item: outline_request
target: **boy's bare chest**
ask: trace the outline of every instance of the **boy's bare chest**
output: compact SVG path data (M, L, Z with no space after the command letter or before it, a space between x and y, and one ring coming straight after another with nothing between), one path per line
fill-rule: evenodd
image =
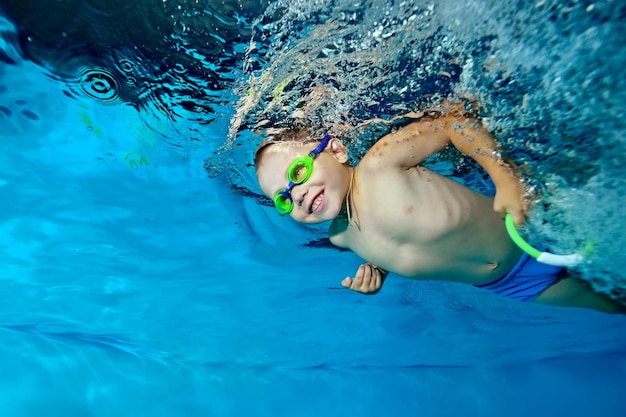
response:
M492 217L491 200L468 189L453 181L426 170L414 171L385 180L376 179L355 194L352 215L353 225L344 231L343 243L364 259L380 267L405 276L438 279L454 270L467 267L464 263L485 262L481 256L468 250L468 241L475 237L485 214Z
M407 170L385 177L369 179L367 186L357 190L354 196L354 204L355 220L359 223L361 231L372 237L386 238L402 244L411 242L415 245L429 244L447 235L455 233L481 211L485 208L490 209L490 200L449 179L424 168L419 167Z

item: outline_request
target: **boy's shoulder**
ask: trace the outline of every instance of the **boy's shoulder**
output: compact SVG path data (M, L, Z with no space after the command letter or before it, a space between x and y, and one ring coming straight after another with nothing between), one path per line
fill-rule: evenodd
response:
M395 158L388 152L379 152L370 149L363 157L359 163L354 168L356 182L365 182L371 185L375 181L385 178L389 175L394 175L393 172L399 172L403 169L395 162Z
M408 142L410 137L414 135L419 126L424 125L424 120L416 120L398 129L381 136L371 147L365 154L357 165L356 168L362 171L367 171L372 170L376 171L387 168L398 167L396 163L399 154L405 153L407 145L410 146Z
M387 169L405 169L419 165L423 160L445 148L450 141L449 136L445 128L449 122L447 118L438 112L424 114L409 123L379 138L363 157L359 165L362 171L372 171L376 172Z

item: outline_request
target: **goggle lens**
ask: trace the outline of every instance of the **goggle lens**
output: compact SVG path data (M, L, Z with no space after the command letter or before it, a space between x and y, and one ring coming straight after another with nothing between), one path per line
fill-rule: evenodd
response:
M303 157L299 158L291 164L288 170L288 180L295 184L300 184L308 180L312 174L313 162L313 158L307 155Z
M275 194L274 201L275 207L277 211L280 215L284 215L288 214L292 211L293 207L293 202L289 195L284 193L284 189Z

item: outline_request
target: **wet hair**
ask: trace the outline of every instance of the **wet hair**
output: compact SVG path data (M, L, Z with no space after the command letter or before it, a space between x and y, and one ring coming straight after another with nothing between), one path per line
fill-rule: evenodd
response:
M254 165L258 170L259 163L263 153L271 145L279 143L293 143L304 144L320 142L321 139L313 139L315 137L310 129L304 128L289 128L285 129L268 129L265 133L266 137L258 146L254 154Z
M257 124L257 133L266 138L259 144L254 154L254 165L257 170L264 151L270 146L277 143L295 143L300 144L319 143L324 135L323 131L314 129L304 124L288 127L274 127L273 123L261 123ZM446 108L428 108L418 111L411 111L407 113L395 116L388 120L378 119L359 125L362 129L366 128L369 123L376 123L384 125L387 128L380 135L376 135L376 139L372 142L368 148L380 138L391 131L395 130L419 119L435 119L440 117L447 112L452 114L470 116L471 114L462 107L463 102L456 103L451 101L446 103Z

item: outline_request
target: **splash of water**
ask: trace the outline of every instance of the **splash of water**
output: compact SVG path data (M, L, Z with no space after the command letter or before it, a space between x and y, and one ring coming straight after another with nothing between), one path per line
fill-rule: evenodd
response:
M436 103L451 93L451 84L459 76L459 67L452 57L450 40L433 21L434 7L425 3L409 2L368 2L359 4L324 1L310 2L274 2L257 25L244 67L247 78L245 84L240 87L241 100L231 126L231 136L244 127L259 125L278 128L304 124L323 131L335 132L365 149L369 143L364 139L374 137L363 132L380 129L376 122Z
M472 100L487 127L492 130L537 191L527 230L530 239L558 252L581 252L592 242L596 247L578 273L602 290L615 293L626 286L625 257L620 249L626 242L622 231L626 158L624 150L626 99L626 25L626 6L621 2L542 1L503 3L492 0L452 1L370 1L360 2L332 1L277 1L271 5L256 25L244 67L245 79L238 89L241 99L231 125L232 144L238 131L304 125L343 136L357 160L391 124L381 123L406 112L440 103L445 97ZM251 154L259 139L244 135L238 143Z

